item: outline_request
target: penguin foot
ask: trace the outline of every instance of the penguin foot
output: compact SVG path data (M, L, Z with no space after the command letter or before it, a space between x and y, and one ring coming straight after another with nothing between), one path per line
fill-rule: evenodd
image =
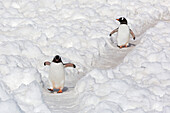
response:
M117 44L117 48L118 47L121 49L125 47L126 49L128 46L129 45L122 46L118 46Z
M118 46L120 49L124 47L122 46Z
M59 91L56 93L62 93L62 90L60 88Z
M120 48L120 49L124 47L122 46L118 46L118 45L116 46Z

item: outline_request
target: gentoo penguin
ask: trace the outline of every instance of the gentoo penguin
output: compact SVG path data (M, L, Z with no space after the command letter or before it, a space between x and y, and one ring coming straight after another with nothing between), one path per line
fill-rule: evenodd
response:
M44 61L44 66L48 65L50 66L49 73L49 79L52 84L52 88L48 89L49 91L53 92L55 88L57 90L59 91L56 93L62 93L63 87L64 89L65 78L65 74L64 67L72 67L76 68L77 67L73 64L72 63L68 63L64 64L62 61L60 56L58 55L57 55L53 58L52 62L46 61L45 63Z
M122 17L118 18L120 19L115 19L120 22L120 26L111 32L110 35L110 37L113 33L118 32L117 37L117 41L118 45L116 45L120 48L124 47L128 47L129 43L130 35L130 33L135 41L135 36L133 32L129 27L127 24L128 24L126 18Z

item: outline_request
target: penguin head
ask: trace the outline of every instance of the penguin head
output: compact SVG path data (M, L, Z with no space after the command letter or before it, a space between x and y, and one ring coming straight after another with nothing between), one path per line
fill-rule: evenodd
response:
M57 55L53 58L52 62L57 63L61 63L62 61L60 56L58 55Z
M119 19L115 19L121 23L119 24L127 24L127 21L125 17L120 17Z

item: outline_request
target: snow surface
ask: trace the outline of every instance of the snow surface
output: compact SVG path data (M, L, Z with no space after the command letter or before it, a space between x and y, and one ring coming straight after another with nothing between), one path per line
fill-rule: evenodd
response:
M4 0L0 2L0 92L0 112L5 113L64 113L153 113L170 113L170 52L169 48L170 44L170 0L165 0L95 0L20 0ZM63 62L70 62L76 65L76 69L70 68L66 68L66 83L64 92L61 94L51 94L45 89L49 87L48 80L48 66L44 67L43 64L44 61L51 61L57 53L62 57ZM115 19L121 16L127 17L129 26L134 32L136 36L136 41L130 40L131 47L122 49L116 48L116 33L111 37L112 43L109 43L109 33L120 25Z

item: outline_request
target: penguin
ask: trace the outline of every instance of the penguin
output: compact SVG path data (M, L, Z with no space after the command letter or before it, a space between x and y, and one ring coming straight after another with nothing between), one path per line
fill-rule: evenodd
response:
M135 41L135 35L131 29L129 28L128 23L125 17L120 17L119 19L115 19L120 22L120 26L112 31L110 34L110 37L113 33L118 32L117 35L117 41L118 45L117 45L119 48L128 47L129 45L130 33Z
M72 63L63 63L60 56L58 55L57 55L53 58L52 62L46 61L45 63L44 61L44 66L48 65L50 66L49 71L49 79L52 84L52 88L47 89L52 92L54 92L55 88L57 91L57 93L61 93L64 91L62 91L64 87L65 81L65 73L64 68L67 67L71 67L76 68L76 66Z

